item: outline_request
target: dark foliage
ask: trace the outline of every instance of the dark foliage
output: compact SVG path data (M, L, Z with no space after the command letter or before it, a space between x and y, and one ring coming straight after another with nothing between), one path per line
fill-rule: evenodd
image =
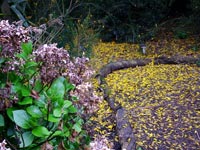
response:
M193 23L198 24L200 23L199 18L200 2L197 0L155 0L145 0L141 1L135 0L112 0L108 1L98 0L80 0L76 1L60 0L56 1L48 0L37 1L30 0L27 6L25 11L21 14L25 15L30 25L33 23L38 25L49 22L49 20L59 17L63 21L65 25L64 30L68 30L61 33L70 33L74 38L74 32L79 32L78 29L77 23L83 21L90 13L91 15L89 22L91 28L100 30L101 32L100 36L104 41L131 42L137 42L141 43L154 37L155 33L154 32L160 23L179 17L186 16L190 19L193 18ZM61 41L70 42L74 39L66 39L65 36L60 34L61 36L56 36L55 41L64 47L64 43L58 42ZM5 11L2 7L1 11L4 13Z

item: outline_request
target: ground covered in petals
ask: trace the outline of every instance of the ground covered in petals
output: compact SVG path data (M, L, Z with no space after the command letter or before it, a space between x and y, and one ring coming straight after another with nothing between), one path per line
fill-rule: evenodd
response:
M158 150L175 149L186 149L195 150L200 147L200 68L196 65L185 65L181 64L175 65L155 65L152 63L142 67L130 68L116 71L108 75L105 79L109 88L109 96L115 100L115 105L121 105L127 112L126 117L129 121L133 129L136 140L137 149L151 150L160 149ZM190 37L186 39L180 39L172 38L150 41L146 43L147 49L147 54L142 54L139 45L123 43L119 44L113 43L101 43L96 46L94 50L94 54L91 60L91 64L98 72L100 68L109 63L124 60L148 58L153 58L164 55L167 56L174 56L178 55L199 57L200 52L198 39L194 37ZM109 107L106 101L105 101L100 104L99 109L94 116L90 118L94 137L99 135L106 136L110 141L110 149L121 149L117 146L118 138L115 128L116 128L115 114ZM94 85L98 90L98 81L94 79Z
M131 69L121 70L115 72L109 75L106 79L110 89L111 89L111 96L115 97L116 103L120 103L122 107L128 110L127 117L132 125L137 145L147 149L171 149L175 148L180 149L197 149L200 145L198 132L200 134L200 112L199 108L200 104L200 81L199 76L200 72L200 68L184 65L162 65L156 66L148 65L148 66Z

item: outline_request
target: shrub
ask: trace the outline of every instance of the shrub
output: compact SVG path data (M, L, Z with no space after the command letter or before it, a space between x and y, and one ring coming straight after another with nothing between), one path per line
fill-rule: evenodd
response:
M94 45L98 40L98 29L92 29L93 25L91 18L92 15L89 13L86 17L81 20L80 18L77 22L75 22L71 21L71 22L67 24L65 30L64 28L66 34L64 36L68 35L67 36L68 39L64 40L62 40L66 42L65 44L65 47L69 47L70 51L69 50L70 55L78 57L86 56L89 57L92 55L92 48Z
M81 128L84 124L82 117L84 113L92 113L97 107L91 105L99 102L100 98L95 95L91 86L83 86L88 83L87 79L92 75L93 71L86 66L87 58L74 58L72 61L67 51L56 46L56 44L43 45L33 51L33 46L29 35L31 28L28 29L16 24L10 24L6 21L0 21L0 39L4 39L0 42L1 47L0 56L0 106L1 110L0 119L0 140L6 139L6 143L13 149L48 149L58 148L65 149L79 149L89 142L89 138L86 132ZM10 65L14 67L4 67ZM77 101L77 96L80 99Z

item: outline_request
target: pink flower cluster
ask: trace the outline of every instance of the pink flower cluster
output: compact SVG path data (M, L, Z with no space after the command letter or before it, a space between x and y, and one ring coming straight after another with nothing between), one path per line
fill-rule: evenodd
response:
M12 150L10 148L6 148L7 142L6 144L6 140L3 140L0 144L0 150Z
M91 142L90 145L90 149L88 150L115 150L110 147L113 147L113 143L108 142L110 141L105 137L99 136L98 137L94 139L95 140Z
M0 58L4 58L9 59L1 69L1 71L6 72L10 71L17 70L18 66L19 66L19 62L18 62L16 57L15 56L16 53L20 53L21 51L21 43L26 42L28 42L30 39L29 33L29 29L25 28L21 25L21 22L14 22L13 24L9 24L8 20L4 20L0 21Z
M40 71L39 71L41 79L43 82L44 83L50 83L56 78L60 76L67 70L67 66L70 62L69 55L67 51L61 48L59 48L58 49L57 44L48 44L50 45L45 44L41 46L38 49L33 52L36 62L41 63L42 63L40 67Z
M78 107L82 106L83 108L84 113L87 114L91 114L95 112L97 109L98 111L98 106L99 102L103 101L102 100L102 97L97 96L97 94L96 94L92 85L90 82L84 82L81 84L76 86L75 92L74 90L71 94L74 96L77 96L79 99L78 103Z
M29 29L24 28L20 23L21 22L14 22L13 24L9 24L8 20L4 20L0 21L0 43L2 50L0 56L7 57L13 57L16 52L20 52L20 47L22 42L28 42L30 39L29 33Z
M75 58L71 59L66 49L56 47L56 44L52 44L46 45L46 44L40 47L35 51L33 53L37 62L41 62L42 63L40 69L40 76L43 82L46 83L50 83L56 78L61 75L69 79L70 83L74 84L76 87L76 89L70 93L73 96L75 96L79 98L79 100L77 104L76 103L77 107L82 108L83 106L84 113L88 114L92 113L98 109L98 104L101 100L102 98L96 95L94 90L92 84L88 81L94 73L94 71L87 66L89 59L85 57L80 58L80 57Z

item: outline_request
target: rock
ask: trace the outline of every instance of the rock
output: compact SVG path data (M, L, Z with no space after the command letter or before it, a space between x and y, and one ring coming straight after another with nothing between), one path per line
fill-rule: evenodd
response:
M135 138L133 133L132 128L128 120L125 116L126 113L125 112L124 108L119 108L121 109L118 109L116 114L117 130L119 138L119 141L121 145L121 149L124 150L135 150L136 148L136 143Z

